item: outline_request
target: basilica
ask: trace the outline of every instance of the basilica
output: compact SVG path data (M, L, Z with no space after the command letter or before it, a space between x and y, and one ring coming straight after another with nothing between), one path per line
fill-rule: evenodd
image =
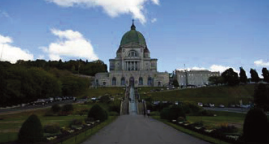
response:
M147 46L146 41L143 35L138 31L137 31L133 21L130 31L126 32L123 36L121 40L120 45L116 53L116 57L109 60L110 64L109 68L110 72L106 73L97 73L95 76L95 86L116 87L120 87L133 86L137 87L156 86L154 87L163 86L167 86L169 83L169 74L166 72L157 72L157 63L158 59L150 58L150 52Z

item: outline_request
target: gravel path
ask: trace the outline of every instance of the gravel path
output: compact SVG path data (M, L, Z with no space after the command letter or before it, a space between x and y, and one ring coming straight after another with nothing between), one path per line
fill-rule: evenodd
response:
M83 144L207 144L209 143L186 134L179 131L163 123L153 119L145 117L141 115L124 115L118 117L115 121L106 127L101 130L93 136L84 142Z

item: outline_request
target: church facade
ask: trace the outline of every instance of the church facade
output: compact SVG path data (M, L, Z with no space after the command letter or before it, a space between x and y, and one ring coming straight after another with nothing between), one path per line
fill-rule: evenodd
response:
M136 30L134 23L133 23L130 31L126 32L123 36L121 40L120 45L116 53L116 57L109 60L110 64L109 68L110 72L106 73L97 73L95 76L95 86L116 87L134 86L138 87L155 86L167 86L169 83L169 74L166 72L157 72L157 63L158 59L150 58L150 52L146 44L145 38L140 32Z

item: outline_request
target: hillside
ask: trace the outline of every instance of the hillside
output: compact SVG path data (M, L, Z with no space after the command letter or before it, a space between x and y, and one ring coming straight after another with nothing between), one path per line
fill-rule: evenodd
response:
M232 86L234 87L228 86L207 87L197 88L193 88L178 90L168 91L154 92L150 93L142 94L142 98L147 98L151 97L153 100L162 101L189 101L207 103L214 103L215 105L220 104L225 104L226 107L229 104L239 104L239 100L243 100L244 105L252 101L253 97L254 89L255 85L239 85L237 86Z

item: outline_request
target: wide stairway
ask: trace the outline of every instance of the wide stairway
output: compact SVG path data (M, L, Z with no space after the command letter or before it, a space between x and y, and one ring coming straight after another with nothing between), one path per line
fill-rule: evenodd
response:
M132 115L136 115L137 113L137 101L135 97L135 94L134 87L130 87L129 96L129 114Z
M125 96L125 97L123 101L122 106L121 115L125 115L129 114L129 89L126 89Z

